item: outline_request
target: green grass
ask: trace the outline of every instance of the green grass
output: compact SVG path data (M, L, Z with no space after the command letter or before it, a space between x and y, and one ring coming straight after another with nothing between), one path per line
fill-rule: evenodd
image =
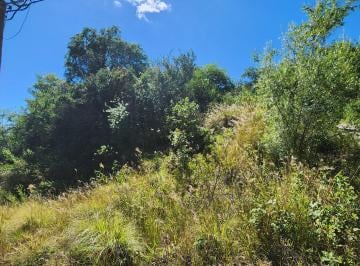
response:
M360 213L358 193L350 184L352 180L340 174L335 176L317 169L309 169L295 163L284 168L277 168L270 162L259 159L259 145L266 129L259 111L251 108L243 110L248 115L234 121L233 129L222 129L208 154L195 156L188 164L189 176L183 178L171 171L169 156L163 156L143 161L140 168L136 170L125 168L110 180L64 194L55 199L31 198L22 203L0 206L0 264L9 265L187 265L237 265L241 264L270 265L344 264L355 265L360 259L359 217ZM212 119L221 120L220 116Z

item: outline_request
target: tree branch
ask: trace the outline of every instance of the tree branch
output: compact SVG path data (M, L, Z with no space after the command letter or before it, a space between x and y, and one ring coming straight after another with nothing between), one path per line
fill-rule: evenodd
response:
M12 20L18 12L28 9L31 5L40 2L45 1L43 0L0 0L0 67L1 65L2 55L3 35L5 23L5 20Z
M6 20L12 20L18 12L23 11L30 7L33 4L44 1L45 0L5 0L6 10Z

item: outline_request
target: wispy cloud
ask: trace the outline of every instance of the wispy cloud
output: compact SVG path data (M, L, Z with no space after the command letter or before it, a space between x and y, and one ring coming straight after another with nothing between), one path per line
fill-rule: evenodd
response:
M114 0L113 2L114 6L119 8L122 7L122 4L120 0Z
M146 15L152 13L159 13L168 10L170 10L171 6L170 4L165 1L161 0L122 0L131 4L136 7L136 14L139 19L143 19L147 21L148 21ZM116 7L121 7L121 3L122 4L120 0L114 0L113 2Z

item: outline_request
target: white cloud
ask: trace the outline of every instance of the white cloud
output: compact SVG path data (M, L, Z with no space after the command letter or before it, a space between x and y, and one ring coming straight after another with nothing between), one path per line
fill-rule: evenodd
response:
M114 0L113 3L115 7L120 8L122 5L121 1L119 0Z
M159 13L163 11L170 10L171 6L170 4L162 0L125 0L134 6L136 7L136 12L137 16L139 19L143 19L148 21L146 14L151 13ZM119 2L119 0L115 0L114 3L115 5L115 2Z

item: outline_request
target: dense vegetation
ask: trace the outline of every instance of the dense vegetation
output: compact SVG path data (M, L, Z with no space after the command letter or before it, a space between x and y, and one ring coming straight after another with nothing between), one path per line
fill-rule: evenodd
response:
M341 26L348 13L355 10L356 1L321 0L313 7L304 7L309 19L300 25L293 25L285 36L282 50L268 48L265 53L257 58L257 67L246 70L241 81L236 83L227 76L226 72L214 65L196 66L194 53L188 52L152 65L140 46L123 41L117 27L101 30L85 29L70 40L65 63L65 81L52 75L40 77L32 89L32 97L23 113L2 116L0 134L0 264L13 265L234 265L243 264L306 265L311 264L342 265L357 265L360 257L360 45L347 39L335 39L334 31Z

